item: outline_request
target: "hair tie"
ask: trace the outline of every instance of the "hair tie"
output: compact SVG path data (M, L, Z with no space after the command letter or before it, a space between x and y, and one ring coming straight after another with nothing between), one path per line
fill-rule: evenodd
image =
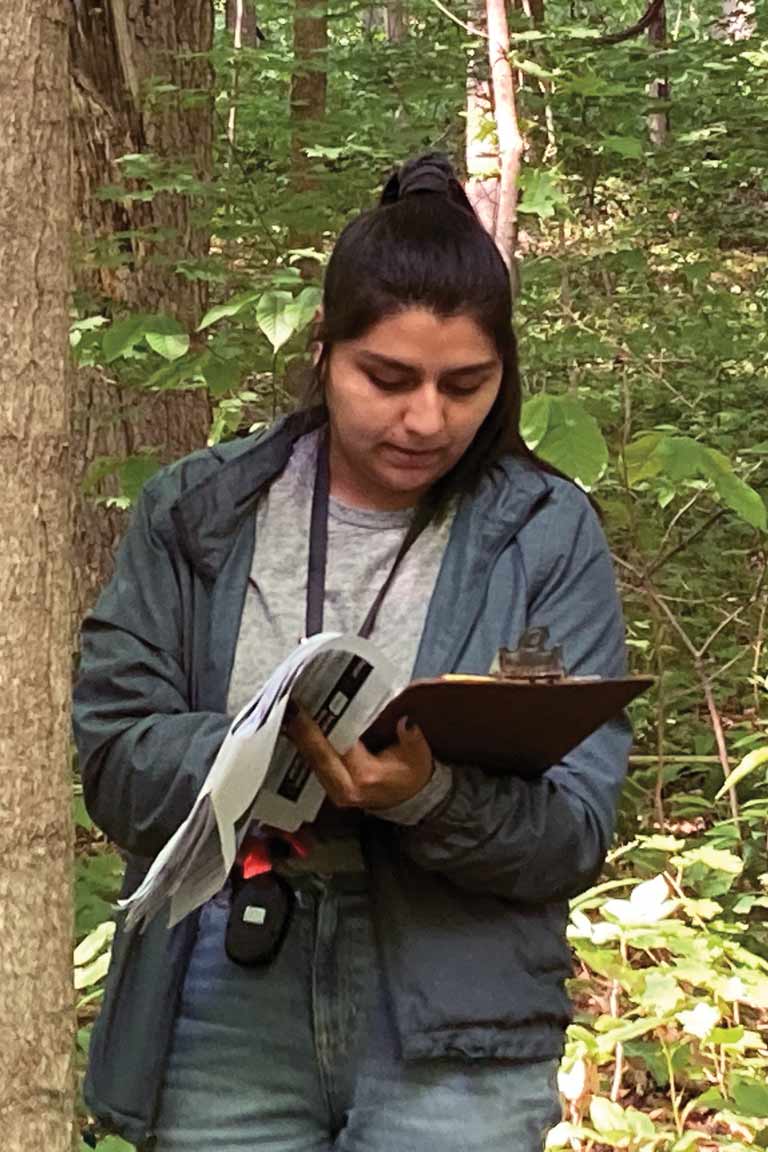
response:
M385 186L381 198L381 204L392 203L414 194L425 193L439 194L449 197L454 186L459 185L448 158L440 153L428 153L405 163L400 170L392 174Z

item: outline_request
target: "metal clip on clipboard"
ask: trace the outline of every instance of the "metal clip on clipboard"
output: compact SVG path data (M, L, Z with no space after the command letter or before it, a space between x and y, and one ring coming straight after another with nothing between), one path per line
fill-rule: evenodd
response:
M554 682L566 679L566 672L563 664L560 646L546 647L549 635L548 628L542 626L528 629L523 633L516 649L500 648L498 655L499 671L495 674L502 680L520 680Z

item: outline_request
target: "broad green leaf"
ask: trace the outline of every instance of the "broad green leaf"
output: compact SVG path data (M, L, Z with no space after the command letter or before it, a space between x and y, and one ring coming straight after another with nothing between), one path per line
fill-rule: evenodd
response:
M510 58L510 62L513 68L533 77L542 80L553 80L558 74L557 70L554 71L546 69L534 60L528 59Z
M624 1109L618 1104L604 1097L594 1096L590 1104L590 1119L593 1126L600 1135L610 1138L614 1136L630 1135L631 1131L626 1120Z
M115 921L109 920L97 926L74 950L73 961L75 967L82 967L90 963L108 947L114 937L115 927Z
M643 991L639 999L644 1006L653 1008L664 1013L672 1013L685 1001L686 995L671 972L656 969L648 972L644 980Z
M644 148L641 140L636 137L616 136L607 136L602 138L601 144L604 150L615 153L627 158L641 158L644 152Z
M95 959L92 963L75 969L74 974L74 988L78 991L89 988L98 983L105 977L109 966L110 958L110 952L104 952Z
M261 293L257 291L248 291L232 297L229 301L215 306L207 311L198 326L197 331L201 331L215 323L220 319L235 315L250 304L259 299Z
M548 170L537 168L526 168L520 176L520 186L523 193L518 204L518 212L536 215L544 219L552 217L558 207L567 205L567 199L562 190L556 174Z
M293 323L295 332L299 332L313 320L322 301L322 292L318 287L309 286L304 288L294 300L288 311L289 316Z
M715 897L723 894L730 890L736 878L743 870L744 865L740 857L729 851L715 848L709 845L703 845L680 854L677 858L684 868L684 879L686 886L691 886L702 896Z
M608 462L608 448L597 421L584 407L578 399L568 396L552 396L550 400L549 422L546 432L536 449L539 455L586 488L591 488L601 476Z
M708 474L723 502L741 518L754 527L764 531L768 529L768 511L760 494L743 481L734 473L730 462L723 454L712 449L707 449L707 453L709 465Z
M260 328L269 341L275 353L289 340L296 330L294 318L292 312L294 301L291 293L284 291L270 291L262 295L257 308L256 319Z
M241 364L238 358L226 359L211 353L204 362L202 372L207 385L213 395L217 397L228 391L233 391L239 386L241 375Z
M146 340L151 349L168 361L174 361L185 355L190 345L190 339L188 334L184 331L175 333L146 332Z
M628 482L631 488L644 480L657 476L662 465L656 455L656 449L665 435L660 432L653 432L642 435L630 443L624 453Z
M535 451L546 433L549 421L551 397L545 393L540 393L528 399L523 403L521 415L521 434L528 448Z
M189 347L189 337L185 329L178 320L164 313L147 316L144 333L145 339L150 348L170 362L178 359L185 354Z
M734 1074L731 1081L730 1093L740 1112L746 1115L764 1118L768 1117L768 1085L763 1081L759 1081L740 1074Z
M158 470L160 466L159 460L149 452L128 457L120 463L117 469L117 473L122 493L132 505L137 499L144 485Z
M743 758L719 790L714 799L720 800L730 789L735 787L760 767L768 763L768 747L754 749Z
M114 322L104 334L102 341L102 354L107 364L130 352L142 341L149 318L146 314L133 314Z

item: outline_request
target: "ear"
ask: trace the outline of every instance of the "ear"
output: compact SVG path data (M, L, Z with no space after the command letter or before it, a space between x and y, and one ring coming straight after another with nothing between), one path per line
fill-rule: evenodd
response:
M323 344L318 337L322 324L324 315L322 305L320 305L315 313L312 324L312 331L311 354L313 366L317 366L323 351Z

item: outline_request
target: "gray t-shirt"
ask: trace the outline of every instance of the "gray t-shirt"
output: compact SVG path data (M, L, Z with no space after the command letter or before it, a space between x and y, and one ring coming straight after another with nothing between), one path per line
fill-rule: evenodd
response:
M242 617L228 699L228 711L234 715L266 680L273 670L297 646L305 630L309 530L319 432L298 439L288 464L256 506L254 556ZM357 633L393 564L409 524L413 510L383 511L351 508L330 497L329 506L328 545L323 629ZM381 606L371 639L393 662L403 687L411 678L430 599L450 531L451 514L427 527L406 555Z
M305 629L309 534L319 431L298 439L288 464L257 505L255 520L255 550L242 616L228 698L229 713L235 715L300 641ZM347 506L330 497L323 629L327 631L358 632L391 569L414 512L365 510ZM451 529L452 511L421 534L403 559L379 610L371 639L389 658L397 671L400 689L411 679L429 603ZM399 824L415 824L441 803L451 788L452 775L449 767L437 762L430 782L411 799L375 815ZM325 832L331 836L353 831L355 815L344 812L337 824L325 814Z

